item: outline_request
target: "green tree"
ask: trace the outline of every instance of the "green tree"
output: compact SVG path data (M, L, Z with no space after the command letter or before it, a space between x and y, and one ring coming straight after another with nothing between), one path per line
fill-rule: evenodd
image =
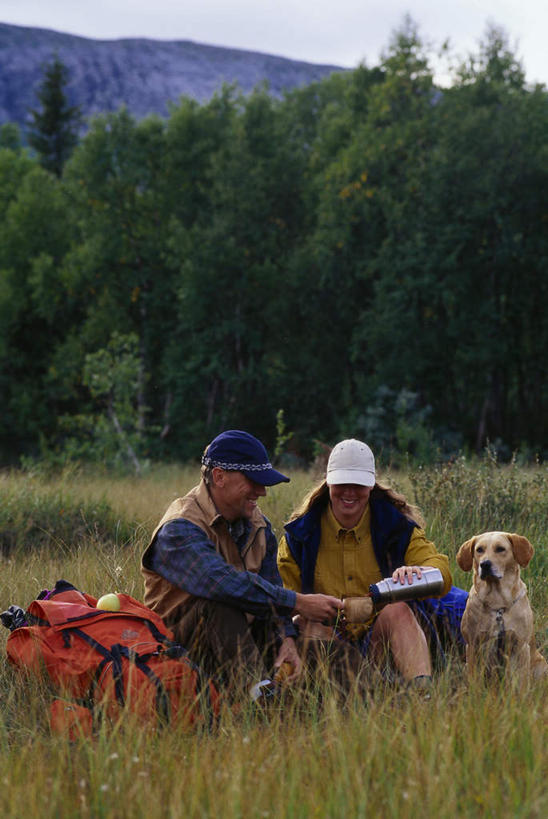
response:
M205 105L184 98L165 121L153 116L137 123L125 110L95 119L57 179L22 148L10 130L0 133L0 372L3 449L35 451L42 436L51 450L140 463L143 456L191 457L221 426L245 426L274 449L290 428L292 451L310 455L314 439L331 442L342 435L377 435L379 445L427 457L446 428L450 440L482 448L487 440L538 447L546 440L548 385L545 375L548 232L548 97L543 87L530 88L501 30L491 27L477 54L458 69L452 88L435 88L427 49L409 17L393 36L380 66L341 73L275 101L263 88L246 98L227 86Z
M301 157L293 151L280 114L280 105L261 88L249 97L234 100L223 140L209 156L207 202L190 230L181 230L178 244L172 246L181 262L178 291L178 323L172 343L170 370L174 378L174 413L186 438L203 441L224 426L249 427L266 440L274 441L278 399L276 392L284 365L280 358L279 337L284 333L288 294L285 287L287 255L299 237L299 228L305 215L300 196L302 170Z
M375 263L379 272L371 305L365 312L361 337L368 342L371 355L377 363L376 380L396 390L401 386L418 393L424 406L432 406L431 423L438 429L445 425L459 431L470 445L481 450L488 439L500 441L513 448L526 438L538 447L546 436L546 381L542 374L547 325L541 314L547 299L545 216L548 212L546 146L548 103L544 89L527 89L518 61L512 57L499 29L490 29L481 48L479 60L470 60L454 87L439 94L413 140L416 147L422 143L428 150L408 153L412 163L401 161L399 196L393 188L390 224ZM391 174L389 186L399 177Z
M55 428L58 406L48 384L52 352L65 336L74 319L71 295L61 275L63 261L74 235L70 209L58 180L25 155L0 150L0 206L2 222L0 238L0 383L2 390L2 436L6 451L14 452L36 447L40 436L49 436Z
M167 180L164 170L165 153L164 124L159 118L152 117L137 123L124 109L117 113L97 118L66 167L64 181L72 202L80 238L67 257L64 268L73 290L78 293L83 316L81 326L72 328L67 340L68 349L81 351L78 356L72 356L72 381L78 381L86 352L106 347L114 327L124 335L132 332L139 339L140 377L142 389L138 392L141 426L145 425L145 408L148 404L145 385L147 372L155 371L157 359L161 355L160 332L168 331L173 311L169 282L170 272L166 260L169 222L165 191Z
M332 128L345 138L333 141L328 150L317 149L326 159L317 167L305 198L314 211L314 221L292 256L289 264L294 325L286 350L286 360L294 362L287 379L291 393L280 398L290 425L305 439L333 440L340 435L352 433L359 415L384 376L382 356L371 354L371 345L378 322L372 308L377 283L386 273L381 261L383 250L392 235L395 243L404 228L402 213L403 202L417 199L417 183L430 144L427 123L432 107L432 76L420 37L409 20L395 37L379 71L368 71L364 66L350 78L342 101L324 108L321 133L329 134Z
M173 421L177 395L184 391L185 364L176 341L180 333L177 298L181 268L186 260L192 226L199 217L205 220L210 194L210 155L221 139L229 107L225 93L204 107L186 99L173 109L168 123L153 116L138 123L125 111L96 118L68 164L63 179L79 228L79 238L64 261L63 274L79 301L82 317L78 326L68 327L64 343L55 350L53 366L57 379L51 386L68 401L78 392L86 354L106 347L114 326L123 335L133 334L138 340L139 382L136 398L140 432L159 455L164 439L174 457L177 453L174 438L181 423Z
M543 87L528 88L520 61L510 49L507 36L499 27L488 26L478 57L460 68L455 85L441 104L438 161L432 168L438 179L432 213L444 213L445 224L438 231L431 257L443 261L447 323L456 352L453 377L456 392L454 405L466 437L479 450L490 440L501 442L514 449L527 439L532 446L542 447L548 433L546 406L548 394L544 373L548 326L543 315L548 300L546 219L548 212L546 135L548 131L548 97ZM442 414L449 408L439 405Z
M17 152L21 150L21 134L19 126L15 123L8 122L0 126L0 149L7 148Z
M92 402L89 412L61 418L61 426L65 437L62 449L62 456L95 460L107 465L130 465L136 474L141 474L142 469L143 435L138 397L141 389L140 378L139 342L134 334L123 335L114 331L106 347L86 355L82 376L82 383L89 391Z
M43 167L60 177L64 166L78 141L78 130L81 123L80 107L69 105L65 89L68 82L68 70L57 56L45 67L43 79L37 91L37 96L40 108L30 110L31 120L28 136L29 144L36 152Z

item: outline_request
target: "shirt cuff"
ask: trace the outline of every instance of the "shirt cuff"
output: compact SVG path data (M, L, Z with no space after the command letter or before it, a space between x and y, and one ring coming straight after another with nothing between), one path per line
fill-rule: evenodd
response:
M286 611L282 611L283 614L291 614L295 608L296 602L296 592L292 590L281 587L277 587L278 591L277 593L276 608L288 610Z
M286 618L288 619L284 619L284 627L285 637L291 637L296 638L298 635L298 631L291 618Z

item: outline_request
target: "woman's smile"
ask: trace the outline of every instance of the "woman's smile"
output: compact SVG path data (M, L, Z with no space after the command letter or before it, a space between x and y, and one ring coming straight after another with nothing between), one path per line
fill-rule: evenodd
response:
M333 513L338 522L345 528L353 528L360 520L368 504L371 488L355 484L334 484L329 487L329 494Z

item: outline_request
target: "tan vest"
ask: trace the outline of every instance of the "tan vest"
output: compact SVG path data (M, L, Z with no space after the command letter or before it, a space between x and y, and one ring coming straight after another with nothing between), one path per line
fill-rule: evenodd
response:
M181 619L197 598L165 579L150 568L150 557L158 532L163 525L170 521L183 518L195 524L203 530L207 538L226 562L241 571L251 571L257 573L260 569L266 553L266 522L258 507L254 510L251 520L251 527L247 542L241 553L229 532L226 521L218 512L203 479L199 485L193 488L187 495L172 502L158 525L154 531L149 545L143 554L141 566L145 586L144 603L159 614L169 626Z

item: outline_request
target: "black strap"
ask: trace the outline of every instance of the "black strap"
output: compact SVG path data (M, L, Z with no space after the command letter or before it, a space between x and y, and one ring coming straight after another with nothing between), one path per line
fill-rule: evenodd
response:
M103 658L96 671L89 695L89 699L93 702L93 694L99 678L105 666L108 662L112 662L112 670L115 687L115 691L116 699L123 708L125 701L123 685L123 670L120 657L113 654L112 650L104 646L88 634L79 628L74 627L63 631L65 633L69 632L76 635L98 652Z
M136 666L156 687L156 707L159 717L164 721L169 721L170 715L170 701L161 679L155 674L147 663L147 660L156 653L150 652L144 655L140 655L132 649L120 644L114 644L108 649L88 634L78 628L73 628L69 630L78 636L97 651L103 658L96 671L90 692L90 699L94 699L92 694L105 667L108 662L112 662L112 670L115 687L115 693L118 703L123 707L125 703L123 680L123 667L122 658L125 658Z
M127 659L135 665L156 687L156 708L158 715L163 722L169 722L171 714L171 703L162 681L153 671L144 659L144 655L137 654L134 650L122 645L118 644L112 647L113 654L119 654ZM147 657L152 655L146 655Z

